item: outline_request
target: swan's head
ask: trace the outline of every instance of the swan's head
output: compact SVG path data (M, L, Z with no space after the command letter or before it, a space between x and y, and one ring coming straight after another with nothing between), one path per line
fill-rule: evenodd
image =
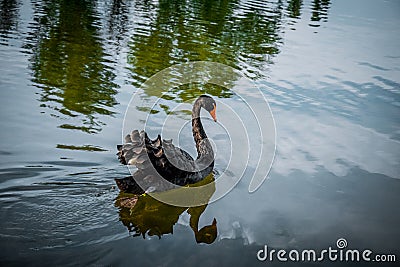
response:
M210 113L210 114L216 123L217 120L216 115L216 104L215 100L211 97L207 95L203 95L199 97L200 98L196 101L200 102L201 107L202 107Z

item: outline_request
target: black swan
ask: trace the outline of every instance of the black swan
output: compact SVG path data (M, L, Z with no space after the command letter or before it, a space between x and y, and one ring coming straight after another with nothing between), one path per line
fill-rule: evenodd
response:
M196 144L197 156L195 160L185 151L173 145L171 140L161 139L160 134L155 140L150 140L146 133L147 132L135 130L130 134L125 137L125 144L117 146L118 152L117 154L120 162L126 165L136 165L137 171L131 176L120 179L115 179L117 185L120 191L130 193L141 194L147 191L163 191L169 189L160 184L160 179L155 177L161 177L174 184L180 186L197 183L213 171L214 163L214 152L205 132L200 117L201 108L207 110L216 122L216 101L211 97L206 95L202 95L195 101L192 111L192 130L194 139ZM135 181L141 181L140 186Z

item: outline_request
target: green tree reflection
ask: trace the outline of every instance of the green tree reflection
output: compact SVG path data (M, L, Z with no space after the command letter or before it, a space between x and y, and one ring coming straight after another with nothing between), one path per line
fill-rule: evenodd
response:
M33 81L42 89L40 96L41 106L49 108L54 111L53 116L65 116L69 118L68 123L60 125L61 128L80 130L89 133L95 133L101 131L102 123L98 117L102 115L110 115L114 113L111 108L118 103L114 99L116 84L112 82L115 76L112 68L108 66L99 32L100 25L94 10L94 5L92 1L55 1L40 2L35 7L35 31L31 41L33 54L30 66L33 72Z
M102 128L101 115L113 115L113 106L117 104L114 97L116 93L115 73L104 46L119 55L122 50L121 46L125 45L125 37L130 34L127 59L130 81L135 87L139 87L144 81L159 71L172 65L192 61L211 61L225 64L240 70L253 79L264 77L269 66L278 53L281 44L285 16L300 17L302 5L302 0L276 1L198 0L184 2L176 0L142 1L128 1L114 0L97 7L95 1L61 0L32 1L35 22L31 26L32 31L25 46L33 51L30 67L33 73L33 81L41 90L39 100L47 112L66 121L58 126L67 129L74 129L89 133L98 133ZM169 100L180 102L195 98L205 92L220 98L232 97L230 91L225 88L211 85L187 85L173 89ZM314 0L312 21L317 21L325 17L330 4L329 0ZM161 96L162 89L144 92L149 96ZM101 31L113 40L112 45L101 38ZM12 9L16 5L16 1L4 1L11 4ZM2 13L6 22L11 20Z
M320 25L319 21L327 21L328 15L328 13L327 13L330 6L330 0L314 0L312 4L312 8L311 23L308 25L314 27L319 27Z
M288 8L287 8L289 15L289 17L294 18L299 18L301 14L301 12L302 0L290 0L288 3Z
M129 20L129 8L128 4L131 3L121 0L113 0L109 5L108 9L109 14L106 19L107 20L106 25L108 35L111 39L117 41L117 46L113 47L117 52L119 54L122 44L125 35L128 30Z
M18 21L18 13L19 9L18 9L20 4L19 1L13 0L1 0L0 3L0 38L3 38L3 35L7 35L11 31L15 29L16 29Z
M279 52L280 36L283 13L283 6L282 1L265 3L257 6L243 5L237 0L223 0L217 1L211 0L186 2L170 0L162 0L157 4L152 4L153 12L142 16L135 25L136 29L131 39L128 61L132 76L132 83L137 87L148 78L159 71L174 64L192 61L211 61L225 64L241 70L248 76L255 79L263 76L263 71L268 64L272 62L271 58ZM185 94L192 98L202 94L201 90L194 91L196 86L188 87L183 90L176 90L175 101L184 101L188 99ZM224 97L231 96L224 87L209 88L213 96ZM149 95L159 96L163 92L155 92L145 92ZM136 1L136 9L141 10L146 9Z

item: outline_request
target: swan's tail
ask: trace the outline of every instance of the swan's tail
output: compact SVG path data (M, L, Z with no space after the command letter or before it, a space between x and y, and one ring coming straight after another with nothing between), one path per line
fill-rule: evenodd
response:
M143 130L139 133L136 129L130 134L126 135L125 140L125 144L121 145L117 145L117 155L120 162L125 165L135 165L139 169L143 169L147 168L150 163L149 157L159 158L159 163L165 163L165 160L160 158L163 156L162 141L160 134L155 140L150 140L146 133Z
M117 155L120 162L121 163L125 165L127 165L123 151L123 145L117 145L117 151L118 149Z
M117 155L120 162L125 165L136 165L139 169L143 169L143 165L148 157L147 158L147 153L146 149L145 142L148 138L144 131L140 132L140 133L136 130L130 134L126 135L125 139L125 143L122 145L117 145L117 151L118 149Z

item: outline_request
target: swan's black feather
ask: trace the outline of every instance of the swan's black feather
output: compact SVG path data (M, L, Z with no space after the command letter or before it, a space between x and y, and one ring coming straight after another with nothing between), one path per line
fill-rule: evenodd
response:
M160 175L163 178L172 183L180 186L197 182L203 178L203 176L211 172L213 165L201 172L195 172L195 160L185 151L173 145L171 140L161 139L160 134L156 139L151 140L144 131L139 132L136 130L126 136L125 140L130 142L117 146L118 151L117 155L121 163L127 165L134 165L139 170L134 173L135 177L130 176L122 179L116 179L117 185L121 191L135 193L139 192L138 187L140 188L135 181L135 179L141 179L141 185L145 184L149 186L145 190L149 188L154 184L158 185L157 192L162 188L165 190L166 185L158 183L154 176Z

